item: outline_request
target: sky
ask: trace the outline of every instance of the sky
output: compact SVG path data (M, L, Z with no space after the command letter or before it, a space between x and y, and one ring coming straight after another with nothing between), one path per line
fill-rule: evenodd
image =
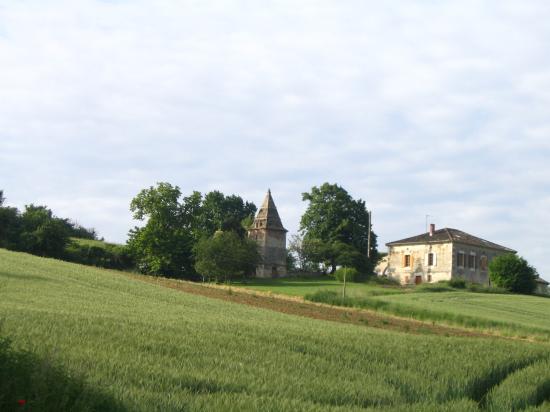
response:
M272 0L96 1L0 0L0 184L9 205L21 208L30 203L47 205L60 217L70 217L109 240L123 243L134 224L129 209L130 200L142 189L163 181L178 185L183 192L219 190L259 204L270 187L285 227L295 234L306 205L300 194L325 182L336 183L368 204L382 251L385 243L425 232L427 214L437 228L452 227L515 249L550 280L550 216L550 1L468 0L461 1L407 0L387 2L360 0Z

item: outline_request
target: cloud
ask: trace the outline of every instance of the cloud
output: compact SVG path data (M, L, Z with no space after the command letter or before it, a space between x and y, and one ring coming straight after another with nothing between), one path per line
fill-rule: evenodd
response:
M139 190L161 180L178 184L184 192L218 189L260 203L267 188L271 187L286 226L295 233L305 206L300 194L326 181L339 183L374 209L375 227L382 243L416 234L424 229L426 213L432 215L437 225L455 227L519 250L550 280L550 269L542 246L550 229L548 217L550 134L549 56L550 6L544 1L391 2L334 1L296 2L285 0L252 3L245 1L82 1L5 2L0 8L0 181L10 204L46 203L59 214L97 228L108 240L123 241L132 224L128 204Z

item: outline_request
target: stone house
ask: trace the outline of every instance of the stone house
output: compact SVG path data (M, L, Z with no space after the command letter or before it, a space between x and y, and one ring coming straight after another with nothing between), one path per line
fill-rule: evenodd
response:
M429 283L458 278L471 282L490 284L488 269L489 262L497 256L508 253L517 253L511 249L455 229L447 228L435 230L435 225L431 224L429 232L420 235L396 241L387 243L388 251L387 265L381 274L397 280L402 284L419 284L425 282Z
M537 286L535 291L539 294L543 294L546 295L550 294L549 287L550 283L540 277L537 277L536 282Z
M263 278L268 278L283 277L287 275L287 266L286 259L287 255L286 246L286 235L287 231L283 226L271 194L269 189L262 204L257 214L252 225L248 231L249 238L254 239L258 244L262 262L256 267L256 277Z

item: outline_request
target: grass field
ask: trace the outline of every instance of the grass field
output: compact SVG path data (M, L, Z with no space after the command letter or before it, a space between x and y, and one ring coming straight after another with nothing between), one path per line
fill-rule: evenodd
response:
M460 290L437 292L431 292L427 289L406 288L386 286L370 283L348 283L347 288L347 302L341 302L342 283L326 277L316 278L260 279L242 286L258 290L304 297L315 301L361 307L401 316L456 325L495 331L514 336L531 336L538 339L550 340L550 298L531 296L507 294L476 293ZM331 295L323 293L325 291L335 292Z
M320 290L328 290L342 293L342 283L334 279L327 276L317 276L315 277L293 277L273 279L251 279L239 282L234 282L235 285L266 292L270 291L276 293L303 297L308 294L314 293ZM391 286L381 285L374 283L359 283L347 282L346 287L346 292L349 296L360 297L397 294L401 294L407 291L403 288Z
M121 273L0 250L0 316L2 323L0 346L0 410L69 410L166 411L209 410L326 411L381 410L456 411L497 410L503 405L517 405L545 411L550 395L549 345L490 338L465 338L407 334L292 316L189 294L132 279ZM528 391L517 391L516 381L529 382ZM23 408L16 404L21 398L27 402Z

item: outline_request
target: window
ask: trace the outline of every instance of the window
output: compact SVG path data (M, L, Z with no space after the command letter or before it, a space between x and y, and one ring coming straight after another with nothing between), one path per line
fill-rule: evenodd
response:
M429 253L428 256L428 266L434 266L434 253Z
M432 282L432 275L430 274L428 274L427 278L428 282Z
M409 254L405 255L404 254L403 265L405 267L410 267L411 265L411 255Z
M471 270L475 270L476 268L476 254L472 252L471 252L469 256L468 257L468 266Z
M480 268L482 271L486 271L488 267L488 260L486 255L482 255L480 258Z
M459 251L457 255L457 266L462 268L465 267L465 255L463 251Z

